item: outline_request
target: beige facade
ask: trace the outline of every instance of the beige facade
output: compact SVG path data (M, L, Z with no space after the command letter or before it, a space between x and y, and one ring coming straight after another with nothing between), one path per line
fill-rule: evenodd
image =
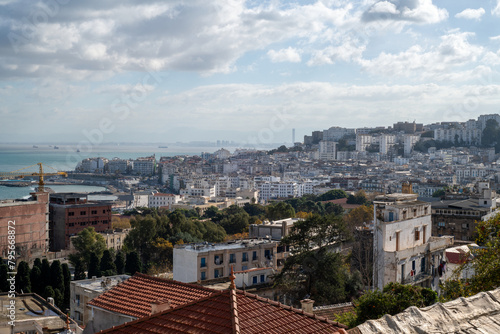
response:
M287 254L282 247L278 247L279 243L275 241L254 239L247 239L221 244L202 244L176 245L173 252L173 268L174 280L187 283L225 277L229 276L232 266L234 271L242 271L254 268L260 268L271 267L277 270L281 269Z
M417 200L417 194L391 194L377 197L374 203L374 275L373 279L375 288L382 289L388 282L398 282L404 284L416 284L438 290L439 282L436 269L444 258L444 250L453 245L454 240L453 236L431 237L432 225L430 203Z
M91 319L90 308L87 307L87 303L91 300L96 297L129 278L129 275L117 275L107 277L97 278L75 281L71 281L70 288L70 316L80 325L87 325L87 322Z

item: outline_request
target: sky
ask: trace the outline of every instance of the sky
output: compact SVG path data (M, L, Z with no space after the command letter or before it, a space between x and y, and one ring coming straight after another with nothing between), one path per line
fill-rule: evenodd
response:
M297 142L313 130L323 130L333 126L358 127L388 126L400 120L427 124L442 121L465 121L483 114L500 113L500 0L388 0L250 1L238 0L178 0L152 1L0 0L0 142L76 142L96 144L104 142L176 142L230 140L246 143L292 142L292 128Z

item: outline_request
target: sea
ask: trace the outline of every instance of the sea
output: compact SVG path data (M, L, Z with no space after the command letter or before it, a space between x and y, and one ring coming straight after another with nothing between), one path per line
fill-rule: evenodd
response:
M39 172L38 162L44 165L44 172L65 171L73 171L79 162L86 158L93 157L103 157L109 159L117 158L126 159L134 159L147 156L155 155L157 160L164 156L189 155L199 155L203 152L213 153L221 147L212 146L186 146L182 145L124 144L104 144L96 146L80 148L76 145L60 145L38 144L34 145L22 144L0 144L0 172L10 172L14 171L25 172ZM30 192L34 191L34 187L8 187L0 185L0 199L16 199L29 197ZM49 185L56 192L95 192L107 190L103 187L78 185ZM232 152L236 148L224 147Z

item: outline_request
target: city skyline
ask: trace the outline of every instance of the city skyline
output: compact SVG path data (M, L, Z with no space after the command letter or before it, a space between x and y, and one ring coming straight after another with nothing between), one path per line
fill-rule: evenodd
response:
M418 0L408 1L299 1L292 3L277 1L191 1L187 4L180 1L122 2L118 5L94 1L82 3L59 0L37 2L0 0L1 31L0 105L0 142L78 141L92 139L97 142L176 142L228 140L259 144L290 142L292 128L296 129L296 138L300 141L305 134L335 126L354 128L391 125L399 121L430 123L441 121L465 121L483 114L498 113L499 98L500 30L500 1L483 1L471 2Z

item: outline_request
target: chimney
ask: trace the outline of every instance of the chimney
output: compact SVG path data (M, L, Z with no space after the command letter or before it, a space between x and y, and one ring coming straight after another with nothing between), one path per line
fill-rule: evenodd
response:
M305 312L308 313L313 314L313 308L314 300L309 299L305 299L300 301L301 305L301 309Z
M166 299L160 299L153 301L151 304L151 315L153 315L170 309L171 308L170 301L169 301Z

